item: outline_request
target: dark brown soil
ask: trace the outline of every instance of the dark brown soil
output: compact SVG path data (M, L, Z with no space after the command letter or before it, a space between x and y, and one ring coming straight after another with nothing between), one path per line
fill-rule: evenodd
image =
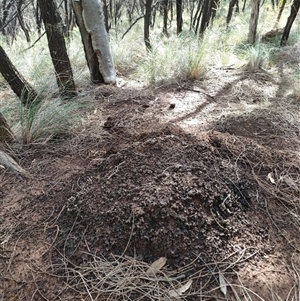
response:
M225 273L228 284L228 299L234 300L233 288L242 284L254 292L252 299L259 300L256 294L269 301L277 294L284 299L290 291L293 296L294 275L300 267L299 208L299 192L297 180L299 175L299 125L285 120L286 112L280 109L274 113L284 100L265 97L259 89L272 86L276 91L276 84L242 76L241 82L248 81L248 86L256 85L258 89L242 89L243 100L232 97L234 85L238 83L239 74L228 75L221 89L216 90L213 79L200 83L185 83L157 88L140 88L128 82L121 87L86 87L91 90L86 98L95 107L84 114L84 121L75 134L44 145L12 145L9 151L24 169L30 172L31 177L21 180L6 170L2 170L0 188L0 295L3 300L91 300L84 288L74 290L69 280L68 267L83 267L96 256L109 260L116 255L125 255L150 263L162 256L168 257L168 269L177 269L193 262L193 268L186 273L186 279L204 267ZM218 280L211 276L199 277L190 290L196 291L207 281L210 289L220 286ZM220 300L224 297L218 289L207 294L203 291L202 300Z

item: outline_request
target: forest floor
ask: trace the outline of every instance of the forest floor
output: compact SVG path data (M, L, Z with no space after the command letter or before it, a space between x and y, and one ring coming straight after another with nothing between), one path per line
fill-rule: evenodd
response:
M81 97L93 105L93 109L83 112L82 124L75 133L46 144L15 145L5 148L31 176L21 179L9 171L0 169L0 300L162 300L175 299L200 300L290 300L299 293L300 269L300 151L300 100L283 88L283 83L263 71L252 73L239 70L222 69L212 71L201 81L185 82L153 88L145 87L139 82L119 80L117 87L89 85L82 87Z

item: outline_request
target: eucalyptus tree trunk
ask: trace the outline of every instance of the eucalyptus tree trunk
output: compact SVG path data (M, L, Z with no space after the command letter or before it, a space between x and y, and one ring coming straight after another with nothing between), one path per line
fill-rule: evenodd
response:
M259 12L260 0L252 0L252 8L251 13L249 26L248 41L249 44L254 44L256 40L257 27L259 16Z
M276 20L274 27L274 29L278 29L277 28L280 20L285 6L287 1L285 0L281 0L280 3L278 14Z
M214 0L204 0L202 7L202 17L200 25L200 32L199 30L200 35L202 35L208 26L210 21L211 12L212 2Z
M110 28L109 21L109 19L108 4L106 0L103 0L103 10L105 22L105 27L107 32L109 32Z
M0 45L0 72L11 88L14 92L19 98L23 104L28 105L37 97L37 93L35 91L30 85L18 71L11 61L2 47Z
M182 17L182 0L176 0L176 10L177 30L177 34L180 34L182 31L182 26L183 22Z
M201 14L202 1L200 0L198 2L198 3L196 11L193 17L192 28L193 28L195 33L199 32L198 31L199 26L200 22Z
M104 80L99 68L98 58L97 58L96 54L93 49L92 40L90 35L85 27L82 12L82 8L81 1L73 1L73 6L76 17L77 24L79 28L85 53L85 55L87 63L90 73L90 78L93 83L104 83Z
M24 3L24 1L22 0L18 0L17 5L17 16L20 26L24 33L27 41L29 44L30 40L30 36L28 30L25 25L22 12L22 6Z
M164 0L162 4L163 10L163 35L164 33L167 37L168 35L168 4L169 0Z
M63 97L70 98L76 95L76 91L75 84L73 78L73 74L69 58L67 52L66 46L63 34L61 19L58 13L56 5L54 0L38 0L38 4L40 8L41 13L47 37L49 49L52 61L54 66L57 83L60 89L61 94Z
M201 14L202 12L202 17L200 25L200 29L199 32L200 36L203 34L206 29L213 21L216 15L216 12L219 4L219 0L203 0L201 11L198 18L200 19ZM198 27L199 19L197 22L197 29Z
M78 24L80 28L80 31L85 49L86 57L90 71L91 76L93 81L103 82L107 84L116 84L116 74L108 36L105 25L105 19L101 0L73 0L73 4L76 9L77 20L81 20Z
M229 7L226 19L226 26L228 27L229 24L231 20L234 8L236 5L237 11L238 9L238 1L240 0L231 0L229 4Z
M152 49L150 41L150 28L151 16L151 12L152 0L146 0L146 5L144 19L144 40L147 50L151 51Z
M193 23L193 17L195 8L195 4L197 4L193 1L189 1L188 5L189 3L188 10L190 19L189 24L189 30L191 31L193 27L192 25Z
M155 5L154 8L151 9L152 15L151 13L152 17L152 21L150 23L151 28L153 29L155 25L156 17L156 15L157 9Z
M284 29L281 41L280 46L285 46L287 42L289 36L290 30L295 19L298 13L300 5L300 0L294 0L293 4L292 5L290 14L288 18L287 23Z
M0 111L0 142L12 142L14 139L14 137L11 130L4 117Z

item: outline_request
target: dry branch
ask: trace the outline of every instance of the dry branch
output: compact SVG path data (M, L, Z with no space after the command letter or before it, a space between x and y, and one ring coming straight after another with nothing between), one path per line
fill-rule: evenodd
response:
M21 167L20 167L16 161L4 152L0 150L0 165L1 165L9 169L18 176L23 175L23 176L28 174L26 170L25 170Z

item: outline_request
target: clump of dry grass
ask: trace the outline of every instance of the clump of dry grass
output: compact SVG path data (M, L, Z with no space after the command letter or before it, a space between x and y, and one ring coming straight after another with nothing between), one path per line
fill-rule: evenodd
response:
M201 300L211 300L211 298L234 298L231 300L243 300L242 295L238 289L242 289L244 294L251 296L255 296L262 300L256 293L248 289L239 282L232 279L238 279L234 270L241 262L246 261L257 254L258 250L246 248L228 256L224 261L207 263L201 256L196 257L193 261L186 265L176 269L172 269L166 266L167 262L166 258L162 257L150 264L132 257L123 255L119 256L114 256L109 260L105 258L86 253L82 256L87 256L90 260L84 264L78 266L66 263L60 266L51 267L55 270L65 270L67 286L67 289L86 297L90 300L147 300L151 301L170 300L187 300L190 298L197 298Z
M266 300L256 292L246 287L234 269L240 266L242 262L246 262L260 252L253 248L245 248L229 255L224 261L206 263L204 259L199 256L193 261L182 267L173 270L165 266L167 261L166 258L160 258L151 264L126 256L112 256L112 260L90 254L86 254L91 260L82 265L78 266L66 264L54 268L65 269L67 277L66 281L67 283L66 290L70 290L91 301L98 300L143 300L150 301L173 300L187 300L195 298L199 300L210 300L214 299L223 300L234 300L238 301L245 300ZM299 283L290 289L290 297L286 300L291 300L299 291ZM299 270L298 264L294 264L294 270L290 272L290 277L298 276ZM275 298L275 296L280 297L276 290L276 286L270 289L270 295L274 296L273 300L280 300Z
M93 260L82 266L75 267L68 270L69 275L73 275L68 280L70 287L76 291L85 291L92 300L104 299L117 300L167 300L184 298L190 294L192 283L192 279L188 280L186 273L191 267L187 269L181 269L174 271L162 268L166 262L166 258L160 258L151 265L131 257L125 256L113 256L113 260L108 260L101 257L93 256Z
M58 98L46 100L42 101L36 101L28 107L25 107L20 104L20 116L19 121L13 128L14 133L19 140L26 144L33 143L45 143L52 139L71 132L71 130L79 119L78 109L79 107L79 103L75 101L69 102L65 102Z

